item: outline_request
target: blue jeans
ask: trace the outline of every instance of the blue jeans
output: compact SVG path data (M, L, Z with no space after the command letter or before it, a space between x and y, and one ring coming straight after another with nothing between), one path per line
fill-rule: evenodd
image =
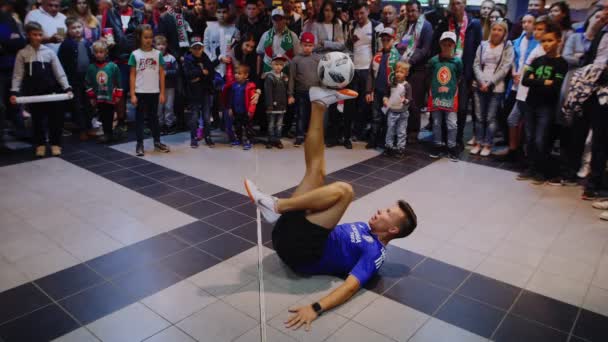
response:
M387 129L385 141L387 148L392 148L395 144L394 137L397 135L396 148L401 150L405 148L406 144L408 120L409 116L409 111L398 112L394 112L390 109L387 113Z
M442 122L445 120L447 136L447 148L453 148L456 146L457 124L457 118L458 116L456 112L440 111L432 111L433 128L434 142L436 146L441 146L443 142L443 137Z
M488 146L492 146L497 124L496 120L496 116L500 102L503 97L504 93L483 92L476 90L474 94L475 106L475 114L477 117L477 124L476 139L478 143Z
M507 119L509 128L510 127L517 127L523 120L525 116L525 114L528 110L528 105L523 101L521 101L517 100L512 110Z
M296 126L296 138L304 138L306 132L309 124L311 108L311 104L308 92L296 92L295 96L296 106L297 119Z
M268 123L268 142L279 142L281 137L282 131L284 114L267 113Z
M369 120L370 107L365 98L367 92L366 87L367 79L369 76L369 69L355 70L353 79L348 87L350 89L357 91L359 95L354 99L345 101L345 113L352 115L353 129L354 134L360 139L363 138L365 128Z
M551 129L555 115L555 104L544 104L536 106L529 106L529 110L525 114L525 126L527 147L530 164L530 169L535 172L538 172L546 176L548 173L550 148L549 143L551 136Z
M204 94L201 101L190 105L191 109L191 117L189 121L189 127L191 131L191 138L196 138L196 131L199 126L199 121L202 122L203 129L205 138L210 137L210 123L212 99L212 95Z
M380 146L383 145L381 141L384 136L384 129L386 126L385 122L386 118L385 114L382 111L383 103L383 99L386 95L384 92L374 91L374 97L372 105L372 115L371 130L370 143Z

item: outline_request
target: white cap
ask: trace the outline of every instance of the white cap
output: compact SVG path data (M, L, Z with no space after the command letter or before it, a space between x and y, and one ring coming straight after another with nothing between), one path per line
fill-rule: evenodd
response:
M440 41L442 41L445 39L451 39L455 44L457 40L455 32L447 31L443 33L440 38Z
M285 14L282 8L281 8L278 7L273 10L272 10L271 14L271 18L277 16L285 17Z
M382 29L379 34L380 36L384 35L388 35L392 37L394 37L394 32L393 28L389 27L386 27Z

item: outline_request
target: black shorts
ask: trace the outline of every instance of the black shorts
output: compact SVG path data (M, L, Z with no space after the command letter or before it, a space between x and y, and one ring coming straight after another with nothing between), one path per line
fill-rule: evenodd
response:
M297 270L300 266L309 265L320 260L323 255L327 238L332 231L310 222L306 217L306 211L294 211L283 214L276 223L272 232L272 236L273 246L281 260L287 264L292 269Z

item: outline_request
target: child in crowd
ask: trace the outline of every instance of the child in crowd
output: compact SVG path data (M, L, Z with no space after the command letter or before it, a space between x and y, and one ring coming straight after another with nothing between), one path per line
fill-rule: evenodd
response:
M319 77L316 71L320 60L320 55L312 53L315 45L315 38L313 34L309 32L303 32L301 38L301 53L294 57L289 67L289 71L290 75L288 84L289 104L295 102L297 115L296 132L296 139L293 145L297 147L304 143L304 135L307 130L310 117L311 105L309 97L309 87L319 85Z
M456 34L448 31L443 33L440 38L440 54L432 58L429 62L429 69L431 77L431 84L429 96L428 107L432 115L434 142L434 148L430 155L433 158L440 158L444 153L443 143L444 139L442 126L445 120L447 136L447 148L448 158L452 161L458 161L459 158L456 144L457 122L458 94L458 82L463 72L463 67L461 59L453 56L456 43Z
M102 41L98 41L91 45L96 62L89 64L85 79L85 83L87 87L87 94L97 108L97 113L102 123L104 135L98 138L98 143L108 143L113 141L113 121L115 109L115 105L123 95L123 91L121 88L121 79L120 71L115 63L107 61L108 49L106 44Z
M546 54L535 59L526 69L521 84L531 88L525 103L529 106L525 118L526 137L529 161L529 168L517 176L517 180L527 180L532 179L533 184L539 185L544 184L548 176L551 134L551 128L554 122L561 85L568 70L567 62L560 56L559 49L561 45L561 31L558 26L551 23L546 25L545 30L541 37L541 45Z
M387 109L387 129L385 141L385 154L389 156L404 156L407 137L407 127L409 115L409 104L412 100L412 90L410 84L405 80L409 74L410 64L401 61L396 64L395 71L395 76L388 94L389 96L383 98L383 103ZM397 141L394 140L397 135Z
M251 99L256 93L256 83L249 81L250 67L244 64L240 64L236 69L235 74L235 82L230 85L228 91L227 107L229 108L229 114L234 120L236 138L240 144L242 144L244 150L250 150L252 146L251 141L253 137L251 123L253 117L256 109L256 104Z
M90 112L89 103L85 91L86 90L84 80L86 72L90 63L90 50L88 44L83 38L83 27L82 23L78 18L72 17L68 17L65 21L67 29L67 38L60 44L58 52L58 57L66 74L74 94L74 98L70 101L69 106L73 121L78 127L80 131L80 140L84 141L88 139L87 131L90 126Z
M183 66L183 70L186 83L186 91L189 102L192 115L189 122L191 133L191 148L198 148L197 132L199 124L199 117L202 116L203 124L204 139L208 147L213 147L214 143L211 138L210 133L210 120L213 89L212 83L214 66L204 51L204 46L201 37L196 36L191 39L190 53L185 56Z
M137 27L136 32L136 41L138 49L132 52L129 59L130 73L130 86L131 102L136 108L136 136L137 140L136 149L136 156L144 156L144 147L143 143L144 135L144 120L146 116L151 127L155 150L166 153L170 151L168 147L160 141L160 133L158 115L158 104L165 104L165 83L164 60L162 54L157 50L153 48L153 31L150 25L142 24Z
M475 114L477 116L476 145L471 149L470 154L479 154L484 157L490 156L492 150L495 130L497 126L496 116L503 99L506 86L505 79L511 69L513 58L513 48L511 42L507 41L508 33L508 27L505 20L497 20L490 24L489 39L481 43L477 50L473 67L475 78L474 86Z
M25 25L25 30L29 44L17 53L14 68L12 80L10 103L14 105L17 103L17 95L29 96L36 95L48 95L62 90L72 96L72 90L59 60L54 51L42 44L44 34L41 25L33 20ZM61 105L56 102L42 102L29 104L29 110L32 116L33 134L33 142L35 146L35 157L44 157L46 153L46 143L45 132L47 128L51 147L51 155L56 156L61 155L61 142L64 112Z
M176 58L167 51L167 38L161 35L154 36L154 44L155 48L162 53L165 64L165 104L159 104L158 112L159 122L161 131L161 135L174 134L176 133L174 108L175 92L177 81L178 64Z
M266 111L268 120L268 139L265 148L270 149L274 146L280 149L284 148L280 140L281 136L284 115L287 109L288 98L287 93L287 78L282 71L288 59L281 55L277 55L272 60L271 64L272 68L271 72L266 73L264 87Z

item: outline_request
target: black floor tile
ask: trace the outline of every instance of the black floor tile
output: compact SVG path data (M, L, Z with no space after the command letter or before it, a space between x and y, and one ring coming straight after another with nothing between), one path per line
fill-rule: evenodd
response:
M207 184L205 185L198 186L191 188L187 189L186 191L200 197L204 199L209 199L207 198L213 197L226 192L227 190L221 187L217 186L213 184Z
M132 167L130 169L141 174L147 175L148 174L165 170L167 169L161 165L150 163L147 164L141 165L140 166Z
M166 183L177 188L182 189L188 189L208 184L210 184L206 182L201 180L194 177L189 176L186 176L179 178L168 181Z
M354 180L362 177L362 175L358 173L346 170L347 169L343 169L336 171L329 174L327 176L337 179L341 181L350 182L354 181Z
M217 204L230 208L250 202L250 197L234 192L230 191L208 199Z
M107 148L111 151L107 152L102 152L97 154L104 159L111 161L118 161L126 159L131 158L134 156L132 155L118 151Z
M390 288L410 273L410 267L397 261L387 259L375 276L371 278L365 286L365 288L379 294L383 294Z
M93 155L85 151L79 151L74 153L64 154L62 157L64 160L72 162L79 160L90 159L88 158L96 157Z
M139 300L162 290L178 282L183 278L169 270L156 264L147 265L112 279L112 282L122 291L135 300Z
M138 192L148 197L155 198L179 191L179 189L173 187L162 183L158 183L153 185L137 189Z
M220 206L207 200L201 200L201 201L179 208L179 210L187 214L200 219L216 214L222 211L226 210L225 207Z
M139 176L135 177L122 180L117 181L115 182L126 187L130 189L134 190L152 185L157 184L159 184L159 182L153 179L149 178L145 176Z
M146 257L132 248L128 247L125 247L106 254L88 261L85 263L97 272L105 277L111 277L125 272L146 262L147 261Z
M232 208L234 210L255 219L257 216L256 211L256 207L253 203L249 202Z
M372 173L369 175L372 177L383 179L388 181L391 182L397 181L403 177L403 173L396 172L386 169L379 169L379 170Z
M147 174L148 177L155 179L162 182L166 182L172 180L183 177L185 175L181 173L170 169L165 169L167 170L164 170Z
M96 174L100 175L111 172L117 171L123 169L122 167L112 162L107 162L105 163L100 165L96 165L92 167L85 166L84 168Z
M94 285L102 283L104 279L84 264L79 264L77 265L52 274L37 280L35 282L41 289L55 300L59 300Z
M425 259L425 256L391 245L388 245L386 249L386 262L398 264L407 266L411 270L423 260ZM408 274L410 273L408 270Z
M608 317L583 309L582 309L573 332L574 335L581 337L594 342L599 342L608 341Z
M455 289L468 277L471 272L428 257L426 260L416 267L416 268L412 273L412 275L430 282L438 286L451 290Z
M151 163L141 158L137 157L129 157L124 159L118 160L115 163L122 166L126 168L132 168L146 165L151 164Z
M225 230L231 230L240 226L253 221L251 217L238 213L232 210L227 210L214 215L204 218L203 221Z
M90 158L69 161L75 165L82 167L91 167L107 163L107 160L97 157L91 155Z
M59 304L63 307L84 325L89 323L109 314L127 306L127 305L132 304L135 300L126 295L125 291L122 291L110 283L107 282L84 291L60 301Z
M0 326L0 339L9 342L14 341L18 342L31 341L49 341L66 334L78 328L79 324L71 318L68 314L55 304L52 304L6 324Z
M442 288L437 287L423 280L411 277L404 277L386 292L385 296L419 311L431 315L434 313L450 294L450 292Z
M487 303L505 310L509 309L521 291L521 288L516 287L478 274L473 273L458 290L459 294Z
M344 169L344 170L357 173L363 175L367 175L379 169L376 167L366 165L359 163L350 166Z
M179 240L167 233L163 233L137 243L128 247L132 249L137 253L143 256L148 262L159 259L184 249L189 245Z
M355 195L356 198L360 198L376 190L376 188L373 188L366 186L361 185L357 183L353 183L350 185L352 185Z
M564 332L569 332L572 327L578 311L578 308L569 304L525 290L516 302L511 313L529 319L534 320Z
M226 233L201 243L196 246L204 251L213 255L223 260L225 260L246 250L254 246L252 243L234 235L229 233Z
M120 170L103 174L103 178L104 177L112 181L117 182L123 180L140 176L141 175L137 173L127 169L122 169Z
M179 191L155 198L159 201L174 208L182 207L182 206L196 202L201 200L200 198L189 193L183 191Z
M170 234L174 235L192 245L194 245L224 233L224 231L205 222L199 220L178 228L171 231L170 230Z
M394 160L390 160L383 158L379 157L375 157L361 162L361 164L378 168L382 168L386 167L395 163L395 161Z
M495 330L502 319L505 316L506 312L458 295L453 295L445 305L441 307L436 317L444 321L484 337L489 338Z
M569 336L566 334L531 321L526 320L509 314L502 323L494 335L492 340L496 342L566 342Z
M384 170L388 170L399 174L403 177L418 170L419 168L413 165L408 165L401 163L396 163L385 168Z
M51 302L50 298L43 293L35 286L31 283L27 283L0 293L0 324L7 321L42 307L50 303Z
M437 159L433 159L427 156L411 155L413 156L411 156L400 161L399 164L400 164L417 169L419 169L427 166L433 163Z
M230 232L241 237L253 243L257 244L257 222L255 220L251 222L233 230ZM265 222L262 222L262 242L265 243L272 240L272 235L273 225L269 224Z
M358 179L354 181L354 184L362 185L368 187L375 189L377 189L385 186L391 183L391 181L384 179L374 177L370 176L365 176L363 177Z
M181 277L186 278L205 270L215 265L220 262L220 260L204 252L197 248L192 247L177 253L161 261L161 266L177 274Z

